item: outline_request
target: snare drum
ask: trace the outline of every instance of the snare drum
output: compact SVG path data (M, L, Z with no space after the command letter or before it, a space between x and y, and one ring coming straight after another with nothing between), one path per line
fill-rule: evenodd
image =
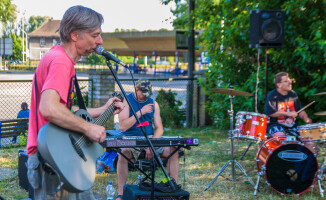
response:
M265 140L266 138L266 131L268 120L269 119L267 115L251 112L250 112L241 111L237 113L236 118L236 133L239 133L235 136L241 138L239 139L258 140Z
M318 163L316 157L309 148L305 147L302 143L297 142L293 136L286 137L275 137L271 138L264 143L257 154L256 159L258 171L264 174L267 184L273 188L274 190L282 195L293 193L300 195L308 191L314 184L317 177Z
M302 126L298 126L298 131L300 135L300 139L304 141L320 143L326 142L326 123L324 122L322 123L317 123L307 124Z

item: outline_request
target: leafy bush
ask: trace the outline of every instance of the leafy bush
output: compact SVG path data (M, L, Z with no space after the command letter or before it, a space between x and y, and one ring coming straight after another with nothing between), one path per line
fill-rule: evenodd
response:
M20 134L18 137L19 146L26 146L27 142L27 138L28 132L27 129L25 132Z
M184 121L184 116L179 112L179 108L182 104L182 102L178 100L176 100L176 97L177 93L173 92L170 90L167 92L162 89L158 92L158 95L156 99L156 100L160 107L160 112L163 124L164 127L177 128L182 126L182 121Z

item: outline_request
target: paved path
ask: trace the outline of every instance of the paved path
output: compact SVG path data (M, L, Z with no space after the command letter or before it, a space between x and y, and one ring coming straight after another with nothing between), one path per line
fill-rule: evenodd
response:
M17 173L17 171L13 170L14 169L4 167L0 167L0 181L5 179L10 178L16 175Z

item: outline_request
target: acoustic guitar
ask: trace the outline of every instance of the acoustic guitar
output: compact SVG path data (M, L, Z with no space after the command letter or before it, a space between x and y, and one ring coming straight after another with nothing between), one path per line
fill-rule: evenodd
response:
M96 171L96 161L104 152L103 148L98 142L93 142L87 137L84 134L62 128L50 122L49 122L42 126L38 134L37 143L37 147L43 159L54 168L60 177L61 182L63 183L62 187L68 191L73 193L89 190L94 183ZM116 109L113 102L95 121L86 110L80 109L74 113L76 115L91 123L103 126L106 122L113 114ZM122 101L123 97L118 93L117 97Z

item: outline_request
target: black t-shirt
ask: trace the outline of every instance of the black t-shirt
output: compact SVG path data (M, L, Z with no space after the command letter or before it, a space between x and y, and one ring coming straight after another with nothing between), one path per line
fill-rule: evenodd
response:
M297 111L301 109L302 107L297 95L293 90L289 91L287 95L283 95L279 93L275 88L274 90L269 93L267 97L267 100L265 105L265 109L264 113L269 116L269 115L273 114L278 111L287 111L285 112ZM288 127L292 127L296 126L296 122L295 119L284 116L282 116L277 118L273 117L270 117L270 124L279 124Z

